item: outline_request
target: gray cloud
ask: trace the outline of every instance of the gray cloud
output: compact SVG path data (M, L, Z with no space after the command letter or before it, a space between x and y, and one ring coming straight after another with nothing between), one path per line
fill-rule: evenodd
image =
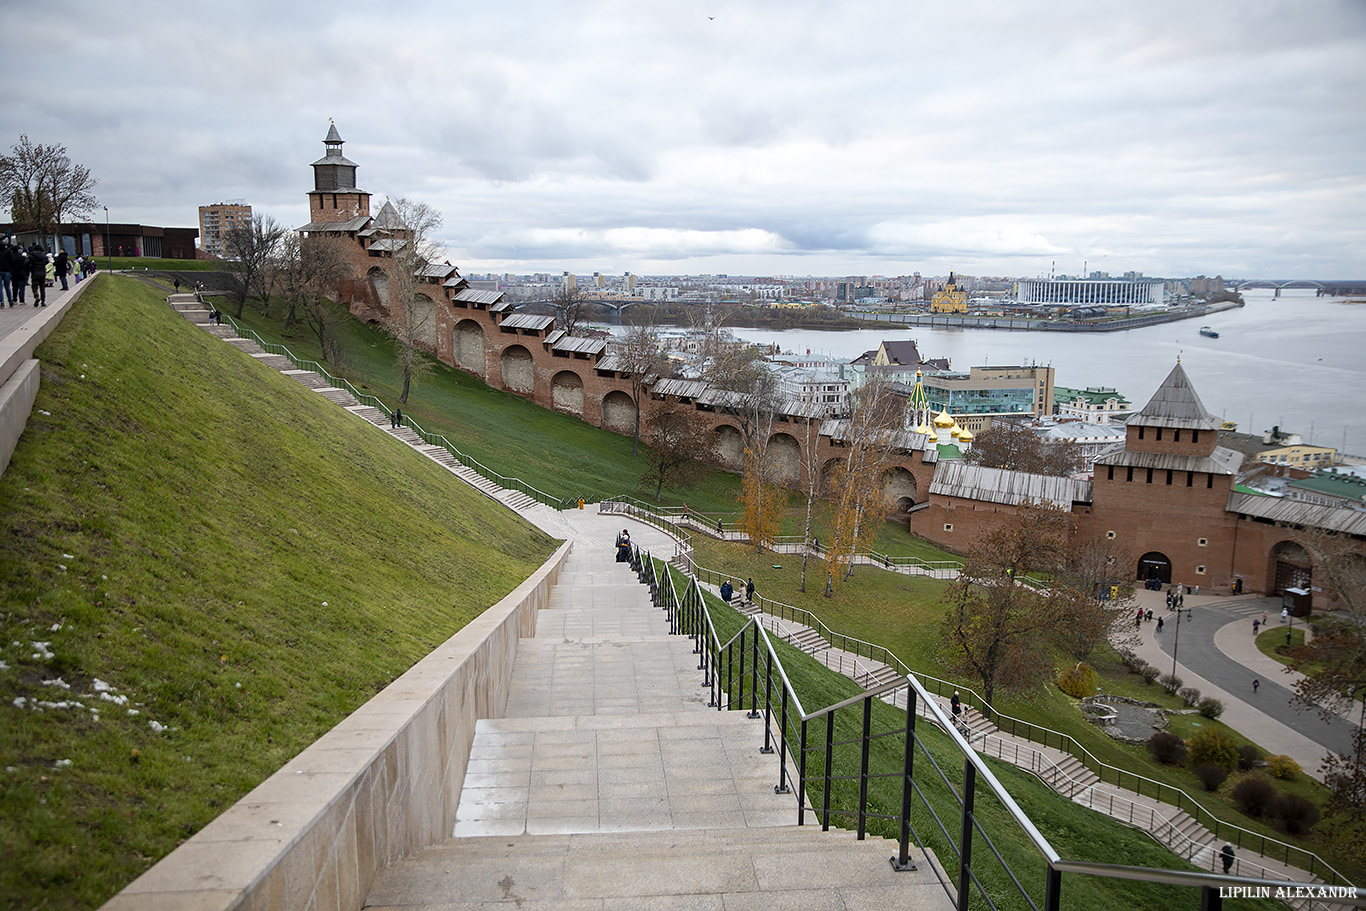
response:
M100 194L116 220L193 225L198 204L240 197L294 225L307 220L305 196L329 117L335 118L367 191L421 199L445 213L445 240L464 269L819 273L940 271L1034 274L1057 262L1155 274L1365 276L1366 130L1366 6L1347 0L1302 4L1239 0L1108 5L1081 0L915 4L862 0L839 4L719 1L709 6L515 0L505 3L269 4L254 0L199 9L158 1L131 8L69 1L34 9L29 27L55 40L11 43L5 59L15 73L60 74L50 90L13 92L0 114L0 140L61 141L101 178Z

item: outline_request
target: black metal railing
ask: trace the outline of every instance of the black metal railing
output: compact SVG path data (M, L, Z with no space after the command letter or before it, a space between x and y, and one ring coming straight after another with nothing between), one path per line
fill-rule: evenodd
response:
M1366 891L1343 884L1336 887L1341 894L1325 900L1322 883L1296 881L1264 869L1256 876L1097 863L1063 858L1018 805L918 677L910 674L812 711L805 710L775 644L758 618L715 612L696 575L685 574L635 548L631 564L657 605L668 613L670 631L691 637L713 708L743 712L764 722L762 753L778 753L776 792L794 795L797 824L805 826L809 814L826 830L833 825L853 830L860 840L872 831L897 842L890 862L897 871L918 868L911 854L918 852L957 908L1006 906L1048 911L1059 910L1065 876L1083 875L1132 880L1199 890L1190 903L1204 909L1220 909L1224 889L1311 888L1320 896L1307 905L1323 909L1366 906ZM1017 830L1015 837L1003 828L1003 819Z

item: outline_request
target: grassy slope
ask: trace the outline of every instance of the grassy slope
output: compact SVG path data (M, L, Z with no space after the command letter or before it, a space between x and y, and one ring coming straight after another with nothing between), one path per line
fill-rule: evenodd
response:
M306 389L204 334L167 309L153 290L131 279L102 277L39 350L43 382L34 413L0 485L0 661L0 766L1 907L82 908L95 907L530 574L553 549L553 541L449 477L443 470ZM85 707L36 711L14 707L13 699L71 700L76 693ZM91 693L96 677L132 700L127 707L102 702ZM34 659L35 642L48 642L52 659ZM40 684L60 676L72 692ZM153 719L170 730L153 734Z

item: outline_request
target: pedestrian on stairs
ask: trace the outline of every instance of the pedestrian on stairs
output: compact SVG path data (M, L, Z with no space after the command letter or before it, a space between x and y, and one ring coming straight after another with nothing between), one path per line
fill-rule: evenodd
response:
M396 407L393 416L395 428L401 428L403 425L403 415L400 408Z
M729 580L725 580L720 587L720 594L723 600L728 604L730 603L733 592L733 587Z
M1220 852L1223 867L1223 871L1226 875L1230 873L1232 867L1235 859L1235 854L1232 845L1226 843L1223 847Z
M181 281L179 277L176 277L174 281L174 293L179 294L181 285Z
M745 591L745 598L748 603L752 604L755 590L755 586L752 578L747 580Z

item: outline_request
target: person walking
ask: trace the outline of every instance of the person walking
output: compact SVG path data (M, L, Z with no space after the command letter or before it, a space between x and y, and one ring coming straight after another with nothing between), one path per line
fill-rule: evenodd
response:
M29 248L28 256L29 275L34 307L46 306L46 283L48 262L46 254L36 242Z
M1266 627L1269 617L1268 612L1264 611L1261 620L1262 625Z
M7 238L0 245L0 306L14 306L14 295L10 275L10 266L13 253L13 249Z
M1258 691L1260 684L1259 678L1255 678L1252 682L1252 686L1254 694Z
M1231 844L1226 843L1222 848L1220 852L1223 867L1223 871L1226 875L1230 873L1232 867L1235 859L1235 853Z
M70 262L67 256L65 249L61 249L58 253L54 261L54 271L61 284L61 290L65 291L69 290L68 285L67 276L70 270Z
M752 604L755 590L755 586L751 577L747 581L745 589L745 596L746 602Z
M720 594L723 600L728 604L730 603L733 593L733 587L730 580L725 580L720 587Z
M25 291L28 274L28 256L22 246L16 244L12 247L9 262L9 269L14 299L21 305L25 302Z
M1252 624L1253 627L1254 637L1258 634L1260 625L1259 621L1255 617Z

